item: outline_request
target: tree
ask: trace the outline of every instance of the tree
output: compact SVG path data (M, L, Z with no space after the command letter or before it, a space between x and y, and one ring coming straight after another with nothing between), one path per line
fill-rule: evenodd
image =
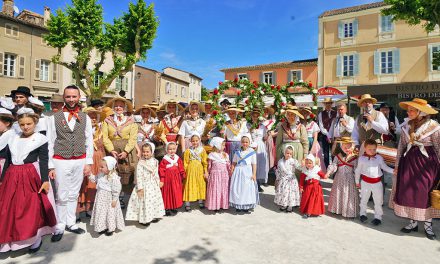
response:
M65 12L60 9L56 10L56 15L52 15L47 25L49 32L44 38L47 43L58 50L52 61L65 67L72 71L76 84L90 99L101 98L115 78L122 76L131 71L135 63L146 58L147 51L152 48L153 41L156 37L157 28L159 23L154 11L153 3L147 7L144 0L138 0L136 4L130 3L128 12L124 14L119 18L114 19L113 24L103 22L103 8L94 0L72 0L72 5L67 7ZM75 52L74 61L68 62L61 60L61 52L69 43ZM99 76L100 68L105 62L107 56L111 56L115 66L103 76ZM96 56L100 59L95 63L91 63L92 56ZM98 86L95 86L95 76L99 79Z
M382 11L384 15L389 15L393 16L393 20L405 20L408 24L413 25L423 24L423 26L427 32L431 32L435 29L436 25L440 25L440 0L385 0L384 2L391 6ZM440 65L440 52L435 52L433 56L432 64L438 66Z
M204 101L208 101L209 99L209 92L207 88L203 86L202 85L201 92L201 100Z

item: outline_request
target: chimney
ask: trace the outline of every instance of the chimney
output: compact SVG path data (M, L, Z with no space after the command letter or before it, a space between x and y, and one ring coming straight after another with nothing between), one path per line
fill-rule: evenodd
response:
M14 1L12 0L3 0L2 13L6 15L13 16L14 16Z
M50 19L51 11L49 7L45 6L44 9L44 25L47 25L47 23Z

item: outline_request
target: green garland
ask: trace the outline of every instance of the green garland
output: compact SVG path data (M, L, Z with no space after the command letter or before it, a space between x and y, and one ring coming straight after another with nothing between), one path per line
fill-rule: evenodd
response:
M278 123L282 121L283 117L282 112L286 105L294 102L294 98L295 94L312 94L314 105L312 108L315 113L317 109L317 89L313 87L312 82L291 82L283 86L277 86L264 83L252 82L246 79L238 80L237 78L232 81L228 80L224 82L219 82L219 86L214 89L212 98L213 104L213 118L215 119L217 126L221 129L225 122L224 114L221 110L220 101L221 96L230 88L234 88L238 89L235 99L235 104L238 106L244 100L245 104L244 108L248 122L252 123L251 118L251 113L254 109L258 109L260 112L260 117L262 117L264 112L264 106L263 96L271 96L274 98L275 118L275 124L272 126L274 130ZM296 89L307 88L307 92L294 93ZM254 128L260 124L253 124Z

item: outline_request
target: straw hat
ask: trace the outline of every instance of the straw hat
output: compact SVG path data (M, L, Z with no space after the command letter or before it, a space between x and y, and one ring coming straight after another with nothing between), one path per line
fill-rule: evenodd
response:
M194 101L194 100L190 102L188 106L189 109L193 104L194 106L194 104L198 106L199 112L205 112L205 108L203 104L197 101Z
M110 107L106 107L108 106L104 107L102 110L102 114L103 118L104 119L112 115L114 115L114 112L112 108Z
M268 105L267 107L266 105L264 109L267 109L270 115L273 115L275 112L275 110L273 106L272 105Z
M152 103L148 104L149 107L154 109L156 112L160 107L160 106L158 102L153 101Z
M113 108L113 106L116 101L120 101L124 102L127 108L127 112L132 113L133 111L133 106L131 102L125 98L123 97L117 96L109 100L105 106L112 108Z
M64 103L64 99L62 95L58 94L52 94L52 97L48 100L49 102L58 103Z
M144 104L146 105L142 105L139 109L136 110L134 114L137 115L139 115L142 109L149 109L150 111L151 118L152 117L157 117L156 110L157 109L155 109L148 104Z
M310 114L314 114L313 113L310 107L304 107L300 108L300 111L304 111Z
M206 105L207 104L213 105L211 104L214 104L212 100L209 100L203 103Z
M235 105L229 105L229 107L225 110L226 112L233 111L242 113L245 111L239 108Z
M346 144L344 143L355 143L355 141L350 137L342 137L338 139L337 138L336 143Z
M183 111L185 110L183 106L181 106L178 102L173 99L172 99L168 101L159 108L165 110L165 112L169 112L167 110L167 105L170 104L175 104L177 107L179 113L185 112Z
M334 102L331 97L328 97L324 98L324 99L322 103L325 103L323 104L328 103L333 103Z
M100 122L105 121L103 120L107 117L104 113L103 115L103 111L100 111L93 107L89 106L89 107L84 108L82 111L87 114L92 113L97 113L99 115L100 121Z
M360 108L362 104L365 100L370 100L374 103L372 104L376 104L377 103L377 99L372 97L370 94L364 94L364 96L363 94L357 103L357 104Z
M407 110L408 110L409 105L410 106L417 109L418 110L427 114L432 115L439 113L429 105L426 100L418 98L414 98L412 101L402 102L399 103L399 105L402 109Z
M298 107L290 105L285 109L286 114L287 113L290 112L295 114L297 116L301 118L302 119L304 119L303 115L299 112Z

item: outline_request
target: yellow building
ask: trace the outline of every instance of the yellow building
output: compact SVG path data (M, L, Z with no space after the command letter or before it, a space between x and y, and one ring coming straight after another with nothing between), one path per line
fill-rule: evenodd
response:
M375 95L378 99L393 104L400 100L416 97L423 97L434 103L440 98L440 81L440 68L432 66L432 53L440 50L440 33L438 29L428 34L421 25L411 26L403 21L392 21L391 17L382 15L380 11L387 7L383 1L369 4L334 10L324 12L319 18L319 48L318 71L318 87L325 86L330 86L338 88L352 96L368 92Z

